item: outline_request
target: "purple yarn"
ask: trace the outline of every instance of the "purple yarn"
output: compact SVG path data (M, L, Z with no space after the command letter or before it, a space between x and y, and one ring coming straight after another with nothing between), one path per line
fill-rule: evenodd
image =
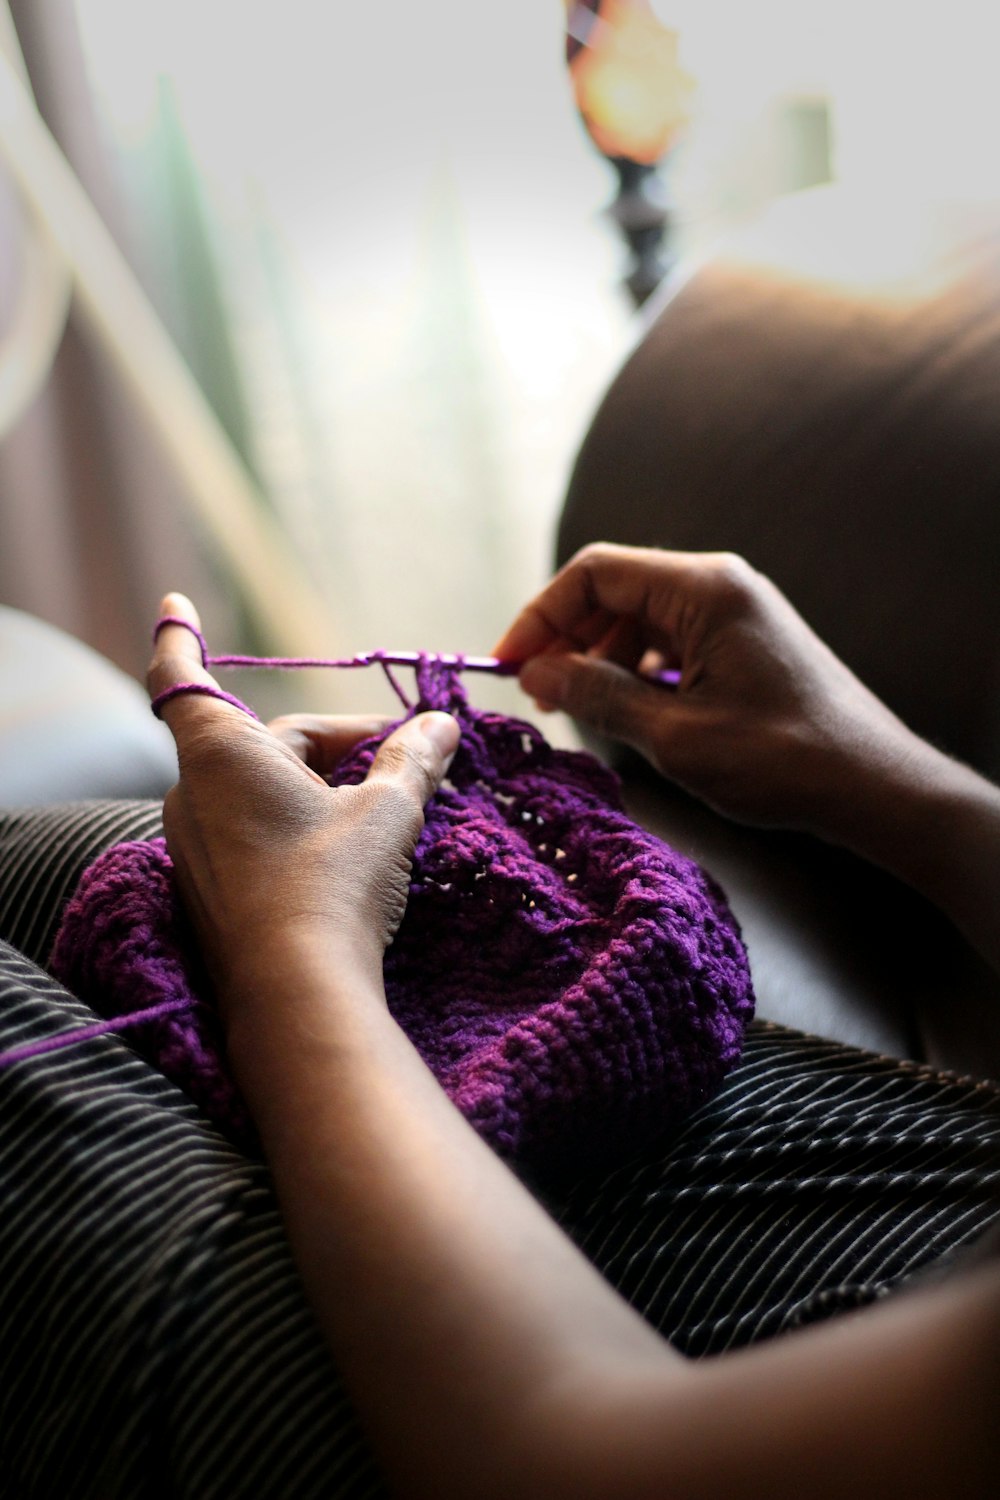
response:
M211 684L188 682L174 684L154 697L151 702L151 710L157 718L163 717L161 711L164 704L179 696L192 694L211 697L237 708L250 717L259 721L259 717L254 710L237 697Z
M157 1009L156 1019L133 1027L137 1048L202 1106L207 1114L243 1142L253 1137L249 1115L223 1061L223 1036L217 1013L210 1002L210 988L182 907L163 839L115 844L86 869L63 915L48 966L55 977L110 1021L118 1018L132 1027L138 1010ZM177 1002L187 1002L182 1010L173 1010Z
M32 1042L0 1052L0 1067L65 1048L69 1045L95 1037L131 1028L173 1013L190 1009L191 1001L188 996L167 1001L113 1018L106 1019L66 1031L56 1032Z
M589 754L552 749L534 725L470 706L456 668L429 657L417 667L418 710L445 709L461 722L462 738L446 783L431 800L414 858L408 907L384 965L389 1008L462 1113L495 1148L513 1159L533 1162L622 1147L681 1119L714 1091L738 1058L753 1005L752 983L739 929L718 887L697 865L633 823L622 809L618 779ZM85 1000L113 1014L187 998L207 1001L140 1028L137 1045L234 1136L247 1138L249 1119L226 1069L221 1036L179 902L165 845L158 840L115 846L90 866L65 914L51 960L52 971ZM365 776L379 741L367 741L339 768L333 784L356 784Z

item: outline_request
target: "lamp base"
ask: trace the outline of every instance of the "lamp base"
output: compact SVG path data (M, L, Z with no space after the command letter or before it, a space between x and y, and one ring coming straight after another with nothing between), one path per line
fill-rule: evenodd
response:
M606 157L617 173L619 183L618 194L605 212L618 226L629 248L631 259L623 280L636 306L640 307L658 287L675 262L676 257L669 250L669 237L673 205L662 171L662 163L650 164L640 163L626 157Z

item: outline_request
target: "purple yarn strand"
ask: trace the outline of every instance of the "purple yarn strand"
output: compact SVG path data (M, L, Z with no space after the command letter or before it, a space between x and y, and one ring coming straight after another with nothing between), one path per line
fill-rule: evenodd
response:
M153 631L154 644L167 624L186 628L199 643L203 665L236 668L258 668L287 670L319 668L346 669L388 664L417 667L426 660L433 660L458 671L471 670L503 675L517 675L519 664L485 656L468 656L462 653L434 653L407 651L390 651L379 649L361 652L346 658L256 656L243 654L210 654L205 636L192 622L176 615L166 615L158 620Z
M408 713L412 711L413 705L388 662L383 660L379 663L390 687L400 701L404 709Z
M210 683L177 683L151 699L151 710L157 718L162 717L161 710L166 703L175 697L190 694L212 697L233 706L260 723L259 717L252 708L233 695Z
M0 1053L0 1067L65 1048L93 1037L123 1030L183 1010L191 1011L194 1003L190 998L167 1001L154 1006L56 1034Z
M237 668L291 670L306 669L355 669L377 665L381 667L390 686L408 714L414 707L391 668L395 666L410 666L420 671L428 662L456 672L477 671L502 676L514 676L520 670L517 664L492 657L466 655L462 653L436 653L377 650L359 652L355 656L341 658L257 656L244 654L210 654L204 634L191 622L176 614L160 617L153 630L154 645L163 628L170 624L187 629L199 643L203 665L207 668ZM151 710L160 719L162 707L173 698L191 693L212 697L237 708L258 721L260 717L243 701L212 684L180 683L169 688L152 698Z
M154 627L152 640L153 639L154 646L163 628L169 625L176 625L186 629L198 640L201 651L203 665L207 664L209 655L207 642L205 637L199 629L191 622L179 616L169 615L160 618Z

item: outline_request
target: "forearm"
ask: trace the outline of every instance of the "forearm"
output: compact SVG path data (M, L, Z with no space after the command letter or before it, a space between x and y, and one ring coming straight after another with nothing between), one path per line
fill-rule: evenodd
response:
M510 1493L511 1483L533 1467L533 1433L542 1456L546 1399L565 1381L621 1363L683 1373L684 1365L610 1289L456 1111L391 1018L372 974L351 977L330 967L336 956L299 949L259 964L230 1039L231 1055L261 1132L296 1259L317 1316L390 1477L405 1479L404 1493L466 1496L475 1470L477 1494Z
M231 1053L260 1128L303 1283L394 1492L437 1500L605 1500L612 1495L706 1500L720 1494L765 1494L785 1500L809 1490L840 1500L876 1473L879 1495L942 1494L952 1478L965 1495L992 1494L997 1295L995 1271L975 1284L957 1279L931 1294L740 1355L700 1364L681 1360L613 1293L455 1111L387 1013L370 971L350 979L317 951L280 955L258 969L230 1035Z
M975 772L904 730L901 734L846 760L842 775L831 779L836 795L828 800L814 830L896 875L937 905L1000 973L1000 790Z

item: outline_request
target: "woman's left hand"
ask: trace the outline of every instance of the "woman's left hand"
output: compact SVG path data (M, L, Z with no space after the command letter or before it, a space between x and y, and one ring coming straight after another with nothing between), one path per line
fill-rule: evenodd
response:
M259 952L272 938L282 943L297 937L332 939L364 964L377 967L402 918L407 898L411 857L423 823L423 806L441 782L459 741L459 727L449 715L431 711L403 724L380 746L364 783L333 789L322 778L362 739L383 732L389 720L355 717L288 717L265 726L229 704L204 694L184 693L166 701L161 712L177 744L180 778L164 802L164 828L186 909L193 922L225 1012L227 983L250 947ZM198 638L182 625L167 625L160 630L147 680L152 697L180 683L217 684L202 664ZM183 595L167 595L160 614L180 617L200 629L196 610Z

